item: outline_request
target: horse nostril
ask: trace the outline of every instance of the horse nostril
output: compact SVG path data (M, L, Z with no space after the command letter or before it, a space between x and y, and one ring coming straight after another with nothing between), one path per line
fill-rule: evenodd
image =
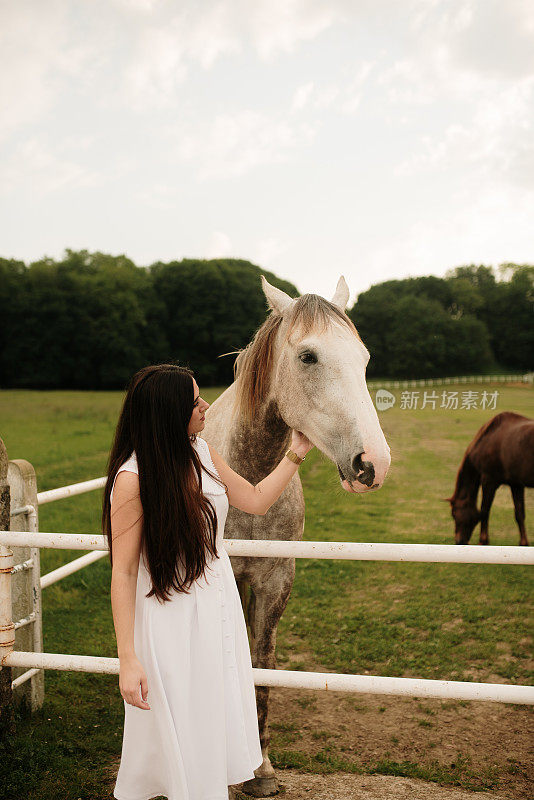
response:
M363 451L353 458L352 463L353 470L356 474L358 482L370 487L374 484L375 472L372 462L363 460L362 456L365 452Z
M362 457L364 450L357 455L353 458L352 463L352 467L355 473L360 473L363 469Z

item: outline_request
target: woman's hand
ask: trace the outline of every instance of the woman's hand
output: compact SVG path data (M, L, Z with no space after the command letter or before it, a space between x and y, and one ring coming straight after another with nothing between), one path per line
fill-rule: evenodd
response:
M290 449L294 452L302 459L314 446L312 442L301 432L293 429L292 434Z
M131 657L120 659L119 684L120 691L123 698L127 703L145 710L150 710L150 706L146 700L148 692L148 687L147 678L143 667L135 655ZM139 691L141 686L141 696Z

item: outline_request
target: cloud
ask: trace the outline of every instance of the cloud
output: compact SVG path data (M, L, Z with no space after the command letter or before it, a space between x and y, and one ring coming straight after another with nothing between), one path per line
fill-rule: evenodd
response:
M139 113L151 108L171 108L193 67L209 70L223 57L234 57L251 48L259 59L271 60L280 54L293 53L300 43L314 39L334 23L336 11L318 0L220 0L212 2L161 0L117 0L76 5L72 0L29 0L23 3L3 3L0 36L1 68L0 73L0 104L10 112L4 113L0 133L6 136L21 126L40 118L58 102L69 79L75 78L81 87L91 86L102 107L128 106Z
M362 260L373 280L367 284L407 275L443 274L447 268L464 264L479 263L494 265L507 261L518 263L532 263L532 220L534 216L534 196L525 194L521 189L512 186L505 192L502 188L486 189L478 194L469 186L464 189L464 197L452 198L461 201L448 208L444 206L443 213L416 220L401 234L389 236L387 242L364 254Z
M448 125L442 136L434 137L425 136L421 138L419 152L415 152L397 166L395 173L403 177L423 172L452 170L460 168L472 175L475 170L482 177L499 178L534 190L534 76L500 88L493 84L480 89L480 98L474 103L470 119Z
M178 6L181 10L177 13L169 6L169 14L164 25L161 17L137 26L132 37L132 50L124 65L122 86L118 86L118 93L124 90L132 105L138 112L150 107L168 108L175 102L177 90L189 75L191 67L198 64L207 71L221 56L239 53L243 46L231 21L230 6L224 3L217 3L208 8L204 4Z
M208 71L223 58L235 58L252 52L259 60L271 62L278 57L297 53L298 48L341 26L365 26L370 35L403 35L410 58L398 59L386 79L397 102L425 102L435 96L432 88L433 62L441 61L444 70L510 78L532 74L534 46L534 7L529 0L448 0L444 2L409 0L402 4L389 0L377 5L368 1L332 0L328 4L322 0L196 0L102 0L76 6L72 0L30 0L24 3L3 4L1 37L2 67L0 74L0 102L10 113L3 115L2 129L9 132L49 111L60 97L68 78L75 78L84 87L92 87L102 106L127 106L140 113L151 108L174 108L184 84L196 66ZM366 74L355 77L351 88L349 76L343 76L341 86L314 87L314 103L318 109L327 109L338 99L342 113L355 113ZM301 95L294 97L298 109L312 98Z
M116 226L112 235L134 243L147 262L158 256L166 236L173 257L177 240L166 231L168 212L179 207L188 239L180 238L180 248L206 241L206 219L195 200L207 190L213 204L224 204L229 216L243 203L242 175L264 180L272 166L291 163L291 170L275 169L280 202L274 210L267 196L256 191L257 213L248 219L245 240L237 227L212 233L208 253L229 254L244 242L255 260L282 271L300 285L325 274L332 249L339 264L352 262L350 234L360 235L368 263L384 270L445 267L462 259L533 258L525 252L534 177L534 6L530 0L356 0L94 0L89 4L66 0L26 0L22 3L3 3L0 33L1 177L3 212L12 252L39 248L49 234L16 220L16 205L8 199L16 193L37 223L42 217L42 198L53 195L67 218L74 189L93 189L97 198L112 180L147 226ZM439 220L410 221L427 212L420 198L428 196L435 211L444 197ZM91 236L108 236L91 223ZM407 233L395 235L401 217ZM288 234L287 214L294 216ZM274 228L264 228L268 216Z
M306 123L289 124L280 113L272 119L267 113L251 110L243 110L234 114L219 114L209 124L181 136L176 145L176 154L181 160L193 162L196 166L201 180L226 178L240 176L259 166L287 161L292 150L310 143L314 136L314 128Z
M340 104L340 112L347 114L353 114L358 108L362 99L364 88L377 61L362 61L356 68L344 87Z
M228 257L232 257L234 254L234 249L232 245L232 242L228 234L222 231L215 231L211 236L205 251L205 259L212 259Z
M160 2L160 0L111 0L111 2L118 6L130 11L133 10L146 13L152 12Z
M294 93L292 103L292 108L294 111L298 111L302 109L307 105L314 90L314 81L310 81L298 87Z
M321 3L308 0L257 0L253 3L221 1L210 3L186 2L177 7L173 2L162 2L158 14L155 5L138 0L133 5L153 14L144 13L132 35L132 47L124 68L123 91L135 109L140 111L147 107L161 108L170 107L176 99L177 92L190 73L192 67L198 64L208 71L221 57L242 55L250 46L261 60L272 60L281 53L292 53L301 42L313 39L333 24L337 14Z
M21 127L42 119L54 106L64 85L82 74L91 73L91 65L97 57L94 43L73 41L71 23L65 3L57 0L47 0L47 3L36 2L3 4L0 31L0 106L2 110L0 125L0 139L5 138Z
M424 69L421 63L417 58L412 56L397 60L389 67L383 70L378 79L378 85L385 88L387 100L390 104L406 106L426 105L436 101L443 89L433 75L429 73L428 69ZM439 56L434 56L434 65Z
M255 0L255 2L239 4L243 13L239 14L243 25L243 33L250 33L255 47L261 58L270 59L280 52L292 53L301 42L313 40L330 27L340 18L340 4L335 2L327 3L310 0Z
M47 146L36 137L21 141L1 166L0 193L6 195L30 190L32 194L45 195L57 192L58 190L75 186L79 188L96 187L106 184L113 176L106 171L95 170L83 164L79 158L70 158L60 155ZM71 137L63 143L58 143L57 149L61 151L70 145L73 149L82 151L91 145L92 137L85 137L77 142ZM119 169L118 164L115 171L115 177Z
M423 5L418 20L419 33L424 36L431 35L433 46L444 46L448 49L451 62L455 63L460 70L472 72L492 78L514 79L532 74L534 66L534 7L529 0L507 0L506 4L499 0L452 0L452 2Z
M407 148L393 171L396 177L458 175L480 191L497 180L501 185L514 184L530 191L534 186L534 6L522 0L512 0L505 4L491 0L451 0L447 2L422 3L417 7L408 30L407 52L380 71L376 82L389 108L388 122L391 127L400 125L407 131L413 130L415 134L411 148Z
M253 249L252 260L256 263L267 269L273 269L276 261L278 257L288 250L289 246L287 242L283 242L276 237L272 236L260 240Z
M343 70L337 83L330 82L321 85L313 81L300 85L294 92L292 100L292 112L299 112L305 110L316 112L323 112L328 109L335 112L352 116L359 108L368 79L377 61L364 60Z
M139 188L134 194L135 199L145 206L163 210L175 210L181 199L181 191L179 187L160 183L156 183L145 188Z

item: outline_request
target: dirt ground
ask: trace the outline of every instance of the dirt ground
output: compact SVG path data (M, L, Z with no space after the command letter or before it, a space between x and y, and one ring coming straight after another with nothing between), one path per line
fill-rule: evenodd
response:
M485 702L449 701L334 692L272 688L270 702L271 752L307 755L319 771L310 772L306 767L276 769L280 800L437 800L534 800L534 707ZM313 758L321 752L365 770L379 762L401 763L409 762L437 774L440 769L448 779L440 781L380 774L357 774L344 766L320 775L321 763ZM229 800L251 800L237 786L230 789ZM119 760L110 767L110 787L115 779Z
M438 785L418 780L379 775L330 774L326 775L308 774L299 773L294 770L284 770L281 774L279 795L274 796L283 800L302 800L306 798L316 800L507 800L506 795L486 792L473 794L467 791L442 787ZM228 800L250 800L249 796L238 791L233 791L233 786Z
M441 768L451 777L456 771L462 786L479 789L475 794L465 789L455 789L452 780L445 784L379 775L357 775L347 771L318 775L282 769L276 771L287 800L299 800L306 797L323 798L408 798L449 798L459 800L468 797L516 798L534 800L534 707L486 702L407 698L338 692L298 690L276 688L271 690L270 717L272 728L271 750L288 750L312 756L323 750L333 756L364 767L382 761L415 763L421 767Z

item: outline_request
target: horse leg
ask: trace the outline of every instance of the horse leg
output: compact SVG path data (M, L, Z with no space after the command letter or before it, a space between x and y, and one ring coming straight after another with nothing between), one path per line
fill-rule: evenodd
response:
M488 529L489 513L498 485L483 478L482 481L482 497L480 517L481 521L481 525L479 541L480 545L488 545L489 543Z
M289 598L295 572L295 559L283 559L288 563L280 569L274 569L268 580L251 588L256 598L252 607L254 615L253 625L254 635L251 650L252 665L256 668L276 669L275 651L277 626ZM270 687L264 686L256 686L256 694L260 740L264 761L255 771L255 777L243 783L242 791L257 797L271 796L278 793L279 789L274 769L269 759L268 750L270 742L270 733L268 723L268 706Z
M525 522L524 490L524 485L512 485L511 490L514 503L516 521L519 528L520 536L520 540L519 544L523 546L528 546L528 541L526 533Z

